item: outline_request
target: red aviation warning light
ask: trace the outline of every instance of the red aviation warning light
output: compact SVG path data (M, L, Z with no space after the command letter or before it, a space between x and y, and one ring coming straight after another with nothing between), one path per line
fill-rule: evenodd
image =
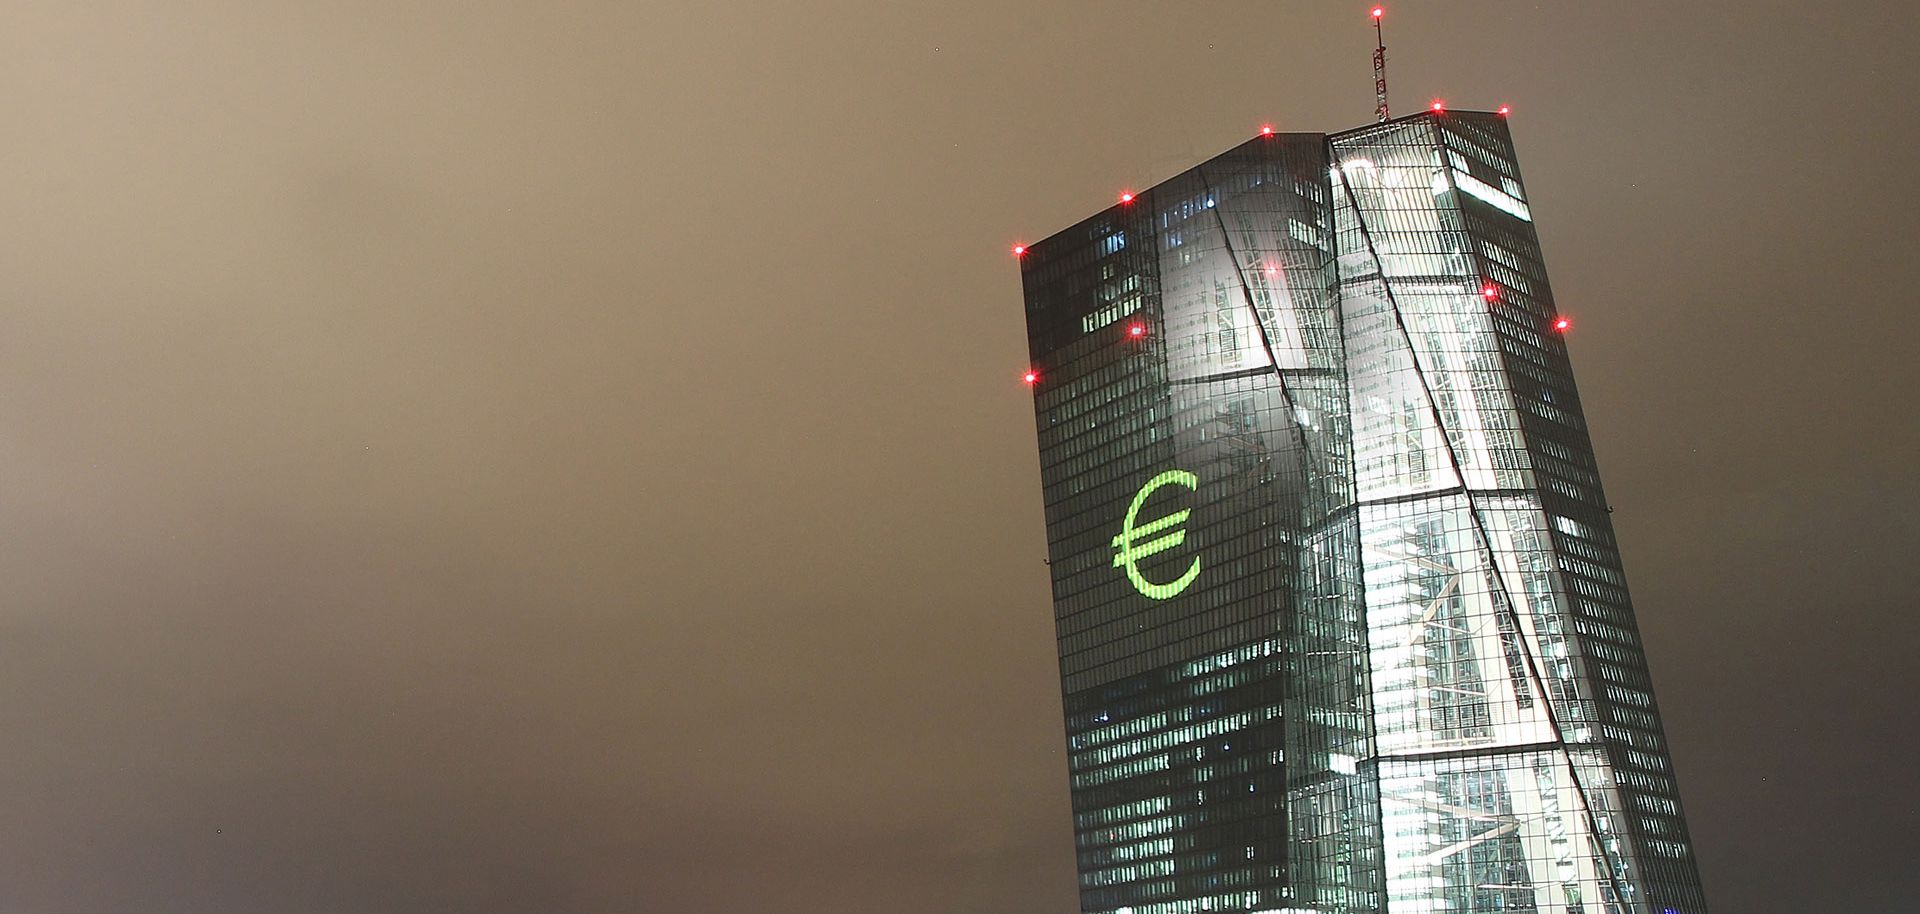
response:
M1436 113L1444 113L1445 109L1444 101L1436 99L1431 104L1431 110Z
M1027 252L1027 247L1022 244L1014 244L1011 248L1011 253L1016 257L1023 257Z
M1502 116L1506 116L1510 114L1511 110L1510 106L1502 105L1497 109L1497 113Z
M1376 19L1379 19L1383 17L1384 11L1382 7L1374 7L1371 12L1371 16Z
M1489 301L1497 300L1499 296L1499 292L1496 286L1492 284L1487 284L1481 291L1482 296Z
M1037 371L1030 369L1023 374L1023 382L1029 386L1033 385L1037 382L1039 375Z
M1127 330L1129 337L1136 339L1143 338L1147 333L1145 325L1138 323L1134 323L1129 325Z
M1128 191L1122 191L1119 195L1119 202L1122 204L1130 204L1135 198L1134 192Z
M1563 316L1555 320L1553 326L1556 331L1565 332L1569 330L1571 326L1570 319Z
M1261 135L1266 136L1270 136L1274 135L1275 129L1271 124L1266 124L1261 127Z

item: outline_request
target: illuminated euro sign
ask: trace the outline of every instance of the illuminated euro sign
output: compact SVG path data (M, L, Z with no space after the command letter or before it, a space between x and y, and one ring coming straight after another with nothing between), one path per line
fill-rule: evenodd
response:
M1159 600L1171 599L1188 587L1199 574L1200 562L1196 556L1185 572L1173 582L1156 584L1146 579L1136 565L1139 560L1181 546L1187 534L1182 526L1191 514L1187 508L1137 526L1136 521L1140 509L1153 492L1166 485L1178 485L1197 492L1198 479L1194 473L1180 470L1169 470L1156 476L1138 491L1126 513L1121 532L1111 542L1116 551L1113 567L1124 568L1129 579L1139 592L1148 597Z

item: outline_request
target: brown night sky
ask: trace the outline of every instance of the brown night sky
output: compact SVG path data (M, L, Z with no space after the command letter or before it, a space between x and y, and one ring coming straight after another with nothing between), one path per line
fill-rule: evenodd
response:
M1338 131L1372 117L1368 5L1348 2L326 2L19 2L0 24L0 902L4 914L404 914L478 912L1068 914L1076 910L1070 827L1019 281L1007 244L1043 236L1274 124L1285 130ZM1914 243L1920 232L1915 6L1768 2L1404 3L1388 8L1396 107L1508 105L1615 515L1709 895L1716 910L1893 914L1920 894L1914 571L1920 547Z

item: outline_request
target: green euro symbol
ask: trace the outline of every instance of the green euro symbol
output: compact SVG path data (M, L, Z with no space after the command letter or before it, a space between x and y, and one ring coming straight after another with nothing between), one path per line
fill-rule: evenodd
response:
M1179 546L1185 541L1186 532L1181 527L1190 515L1190 510L1185 509L1136 527L1135 522L1139 510L1151 494L1162 486L1173 484L1197 491L1198 478L1194 473L1180 470L1169 470L1154 477L1136 494L1125 517L1121 533L1111 541L1116 552L1112 567L1125 569L1128 577L1139 592L1148 597L1159 600L1171 599L1188 587L1199 574L1200 562L1196 556L1185 573L1170 583L1156 584L1149 581L1140 572L1136 564L1139 560ZM1170 533L1150 539L1143 539L1173 527Z

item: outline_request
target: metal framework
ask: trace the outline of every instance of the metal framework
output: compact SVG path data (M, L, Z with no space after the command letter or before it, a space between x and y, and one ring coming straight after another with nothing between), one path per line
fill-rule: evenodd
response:
M1382 26L1384 11L1382 7L1375 7L1372 11L1372 19L1375 26L1377 45L1373 57L1376 97L1377 103L1375 112L1377 121L1384 122L1390 119L1385 71L1386 55Z

